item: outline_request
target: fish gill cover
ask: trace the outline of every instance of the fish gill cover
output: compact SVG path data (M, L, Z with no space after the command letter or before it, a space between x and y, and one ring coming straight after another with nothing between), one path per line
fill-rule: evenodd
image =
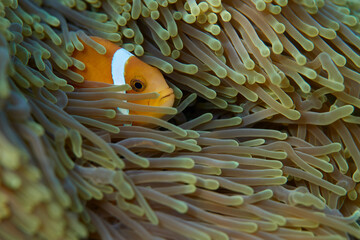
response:
M360 1L355 0L121 0L0 0L0 238L5 240L38 239L158 239L225 240L229 239L270 240L295 239L330 240L360 238L360 228L357 221L360 216L360 115L360 37ZM95 35L114 42L162 71L176 98L174 108L151 108L126 102L133 100L157 98L157 93L131 95L122 93L129 85L119 86L89 83L69 68L85 69L85 64L71 57L72 51L84 49L82 41L104 55L106 49L89 38ZM125 115L116 111L117 107L167 114L164 119L138 115Z

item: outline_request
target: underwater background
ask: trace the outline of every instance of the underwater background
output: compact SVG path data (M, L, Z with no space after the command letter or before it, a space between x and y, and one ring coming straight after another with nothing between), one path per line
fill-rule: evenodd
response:
M87 0L0 0L0 240L37 239L83 239L156 240L167 239L226 240L230 239L253 240L325 240L360 239L360 228L357 221L360 216L360 98L360 0ZM157 93L130 95L121 92L131 89L129 85L113 85L89 82L73 70L85 70L86 64L70 56L75 50L82 51L85 43L102 55L107 50L88 36L96 36L112 41L149 64L160 69L175 95L174 107L145 107L127 102L133 100L156 99ZM166 114L163 118L118 113L117 107L138 111Z

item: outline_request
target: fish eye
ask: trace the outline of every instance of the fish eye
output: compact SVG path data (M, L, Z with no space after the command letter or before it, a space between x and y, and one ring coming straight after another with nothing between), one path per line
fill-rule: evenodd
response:
M144 82L138 79L134 79L132 80L131 80L130 84L133 90L137 92L139 92L144 91L145 87L146 87Z

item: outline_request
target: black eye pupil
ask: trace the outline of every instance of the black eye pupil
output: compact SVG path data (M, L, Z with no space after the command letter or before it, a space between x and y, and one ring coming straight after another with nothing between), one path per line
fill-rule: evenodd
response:
M141 83L140 82L136 82L134 85L136 89L141 89L143 87Z

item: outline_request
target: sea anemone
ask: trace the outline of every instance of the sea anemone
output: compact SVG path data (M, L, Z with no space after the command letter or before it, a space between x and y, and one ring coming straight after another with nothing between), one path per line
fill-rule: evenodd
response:
M231 239L268 240L297 239L330 240L360 238L359 216L360 195L360 98L360 1L356 0L142 0L0 0L0 238L5 240L24 239L171 239L224 240ZM121 93L131 87L89 82L69 67L85 70L85 64L70 56L74 50L83 50L85 43L103 55L107 50L88 36L97 36L112 41L162 71L169 85L173 88L176 100L173 108L144 107L126 101L157 98L158 93L136 94ZM148 116L121 114L115 110L119 108L161 113L167 115L161 119Z

